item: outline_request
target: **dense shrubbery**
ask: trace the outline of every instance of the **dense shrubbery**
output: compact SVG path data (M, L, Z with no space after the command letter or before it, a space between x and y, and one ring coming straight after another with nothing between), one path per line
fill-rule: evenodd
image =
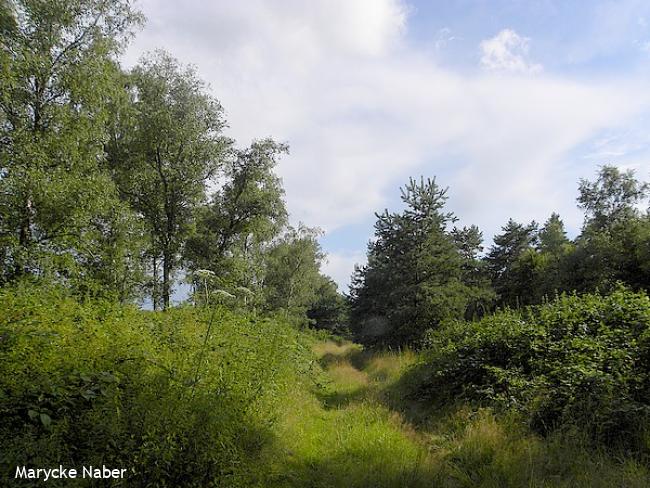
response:
M302 363L302 347L294 329L276 322L233 314L221 309L174 309L164 313L147 312L106 302L78 303L57 289L22 288L0 292L0 438L13 441L0 443L4 486L12 479L16 465L39 467L62 464L71 467L90 465L130 468L123 486L205 486L245 484L246 463L264 443L275 414L274 401Z
M559 427L575 426L585 431L600 442L621 442L637 449L647 450L650 446L646 429L650 415L650 300L646 294L618 289L610 295L565 295L548 304L520 311L504 311L475 322L455 322L428 334L422 362L413 373L417 378L417 395L433 397L442 402L459 399L515 408L528 415L534 429L544 433Z

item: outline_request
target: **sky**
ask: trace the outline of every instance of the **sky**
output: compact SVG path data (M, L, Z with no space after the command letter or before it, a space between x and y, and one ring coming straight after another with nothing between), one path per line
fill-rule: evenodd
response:
M277 0L205 1L140 0L139 6L148 20L122 58L131 67L146 52L162 47L184 63L194 64L216 98L223 104L229 125L226 132L242 147L267 136L289 144L290 152L278 165L292 222L322 228L321 244L329 256L323 268L345 292L355 263L364 263L367 243L372 235L376 212L400 209L399 190L411 177L435 177L439 185L449 188L447 208L459 217L458 225L478 224L488 245L508 219L544 222L553 211L559 212L572 236L578 232L583 218L575 203L579 178L593 179L599 166L607 163L634 170L640 179L650 180L650 3L646 0L465 0L449 1L363 0Z

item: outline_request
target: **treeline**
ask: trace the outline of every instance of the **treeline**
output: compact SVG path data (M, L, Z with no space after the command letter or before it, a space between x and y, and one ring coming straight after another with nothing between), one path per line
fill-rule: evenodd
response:
M136 67L126 71L116 60L144 18L128 0L76 0L58 3L40 0L5 0L0 3L0 95L0 286L27 279L60 283L81 297L102 297L127 302L148 299L155 309L169 308L179 276L193 285L193 301L215 300L255 310L279 311L298 318L309 315L322 323L334 323L343 301L333 282L318 271L324 255L318 243L317 229L289 226L281 181L274 171L279 157L289 151L286 145L270 139L257 140L244 149L223 134L226 124L223 109L193 68L184 66L162 50L146 55Z
M444 210L448 191L440 187L434 179L411 180L402 190L403 211L378 213L374 238L368 246L368 264L355 269L350 293L352 330L364 342L398 345L419 343L426 331L454 319L474 320L503 308L519 309L528 305L542 304L565 292L610 292L620 282L635 290L647 290L650 285L650 214L646 211L649 186L636 178L633 172L606 165L600 168L595 181L580 180L577 204L584 212L584 224L575 240L568 237L561 217L554 212L544 224L508 221L489 249L484 249L482 233L477 226L458 228L453 225L457 220L453 213Z
M475 226L457 228L455 215L445 210L446 192L433 180L411 180L402 191L403 211L378 213L374 238L368 246L368 265L356 268L351 289L351 327L357 339L371 346L416 346L419 359L401 380L399 395L434 413L464 406L474 409L486 408L516 423L517 428L600 451L606 450L620 459L638 459L646 466L650 455L648 436L650 429L650 369L648 360L650 348L650 215L647 211L648 185L638 180L632 171L622 171L612 166L602 166L594 180L580 180L577 203L584 212L583 228L573 240L568 237L559 214L553 213L543 225L508 221L489 248L484 250L481 231Z

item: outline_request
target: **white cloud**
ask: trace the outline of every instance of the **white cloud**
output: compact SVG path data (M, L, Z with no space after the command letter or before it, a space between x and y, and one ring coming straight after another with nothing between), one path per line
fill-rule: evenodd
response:
M529 61L529 47L530 39L525 37L519 36L514 30L508 29L502 29L495 37L485 40L480 43L480 49L482 54L480 63L483 68L490 71L502 71L514 73L525 73L529 74L542 72L542 65Z
M142 6L150 21L124 58L132 64L143 51L162 46L184 61L195 63L226 109L231 133L242 145L254 138L269 136L291 143L291 154L282 160L279 170L285 184L289 209L294 219L329 230L361 221L384 207L410 175L439 175L440 184L450 185L451 207L467 222L479 223L490 234L510 217L542 220L553 210L572 213L577 171L567 163L567 153L604 129L623 125L636 113L648 109L649 96L642 83L576 81L540 72L541 67L528 58L528 40L508 29L481 43L483 72L462 74L442 67L405 39L409 9L401 0L288 0L232 2L187 1L182 4L160 0L146 0ZM340 283L347 282L353 258L334 255L328 268ZM537 76L520 76L535 71Z
M322 271L333 279L339 285L339 290L343 292L347 290L355 265L362 265L367 262L365 253L358 251L354 252L348 252L328 253L327 257L322 266Z
M463 39L453 34L451 28L445 27L438 31L436 38L435 37L434 47L436 51L440 51L446 48L451 42Z

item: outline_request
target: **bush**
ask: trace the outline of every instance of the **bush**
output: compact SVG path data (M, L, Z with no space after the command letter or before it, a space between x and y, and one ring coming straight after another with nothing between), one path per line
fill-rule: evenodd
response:
M174 309L164 313L147 312L106 302L79 303L56 289L25 288L0 291L0 430L3 485L9 485L17 465L32 467L100 465L129 468L128 477L117 486L246 486L246 461L265 443L274 417L276 397L292 380L303 353L296 332L288 326L266 320L233 314L221 309Z
M619 289L607 296L595 294L581 296L565 295L548 304L518 312L507 310L473 323L455 322L427 334L423 358L412 375L418 378L414 393L421 397L435 397L447 402L461 399L508 408L512 407L526 414L537 431L547 433L559 427L573 426L588 433L595 440L605 443L617 442L639 449L648 449L646 426L650 417L650 300L646 294Z

